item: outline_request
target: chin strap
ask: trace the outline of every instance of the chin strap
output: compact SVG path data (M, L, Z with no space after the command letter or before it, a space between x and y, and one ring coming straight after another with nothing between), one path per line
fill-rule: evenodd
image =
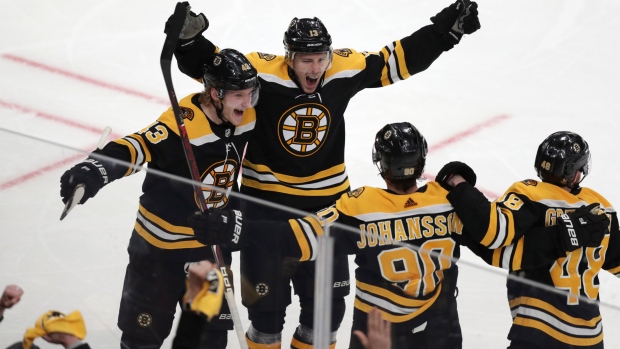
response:
M213 100L211 100L211 104L213 105L216 110L216 114L218 117L222 122L225 125L234 127L234 125L225 118L222 113L223 109L222 104L223 103L221 97L220 100L220 106L216 105Z

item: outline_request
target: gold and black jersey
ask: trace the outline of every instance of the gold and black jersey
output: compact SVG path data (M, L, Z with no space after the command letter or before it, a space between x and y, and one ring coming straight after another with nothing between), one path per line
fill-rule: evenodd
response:
M311 217L289 220L290 228L296 237L301 251L301 260L313 260L316 255L316 236L323 234L323 226L335 222L359 229L359 234L332 227L331 233L335 238L335 253L356 254L356 289L355 308L367 314L373 306L383 311L387 320L411 328L426 321L426 312L436 301L442 289L444 273L460 255L460 248L453 235L461 233L462 225L445 196L447 192L435 182L431 182L414 193L401 195L373 187L363 187L341 196L335 205L318 212L319 222ZM439 258L439 254L449 258Z
M472 195L466 195L465 186L459 186L448 196L469 232L469 221L488 222L488 227L478 226L482 244L495 248L486 262L510 270L515 275L564 291L564 294L557 294L511 280L507 282L508 297L513 319L509 339L528 341L545 348L603 348L603 331L600 313L597 304L586 300L598 300L599 283L598 274L603 268L620 277L620 235L616 211L604 197L589 188L581 188L571 193L555 185L533 180L526 180L512 185L501 198L487 205L486 217L479 217L484 214L483 205L473 210L462 207L469 200L474 200ZM555 226L560 215L592 203L600 203L611 220L610 227L600 246L581 248L550 259L535 268L523 267L524 259L529 258L528 253L523 250L525 236L534 240L546 238L531 230L537 226Z
M261 87L259 103L256 107L257 115L256 130L248 146L243 166L241 191L249 195L301 209L314 209L332 204L339 196L349 190L349 182L344 161L345 135L344 113L351 98L365 88L388 86L426 69L446 49L442 38L428 25L409 36L391 43L375 53L361 52L346 48L334 50L332 65L324 75L316 93L305 94L290 75L288 66L283 56L256 52L246 55L258 71ZM195 78L201 78L202 58L218 49L205 38L199 38L188 48L180 49L175 53L182 71Z
M235 189L244 148L255 126L255 109L246 110L241 124L236 127L229 125L218 125L210 121L200 107L197 94L192 94L183 99L179 103L188 137L190 141L201 178L202 183L224 189L227 193L205 188L202 189L202 197L197 197L190 181L191 176L176 122L172 109L168 109L155 122L141 130L109 143L101 150L101 154L140 166L147 164L149 169L143 183L137 217L129 248L136 253L147 254L157 259L196 261L205 259L209 254L209 249L195 239L193 231L187 222L189 216L200 208L198 200L204 200L208 207L222 208L228 206L228 193ZM138 170L133 167L114 165L107 169L112 180L133 174ZM158 171L165 172L164 177Z

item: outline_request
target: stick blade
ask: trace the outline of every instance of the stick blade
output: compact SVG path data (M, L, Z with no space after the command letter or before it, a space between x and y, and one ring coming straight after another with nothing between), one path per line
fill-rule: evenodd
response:
M82 199L84 195L85 191L85 186L84 184L80 184L78 185L77 185L72 195L67 202L61 214L60 218L61 222L68 214Z

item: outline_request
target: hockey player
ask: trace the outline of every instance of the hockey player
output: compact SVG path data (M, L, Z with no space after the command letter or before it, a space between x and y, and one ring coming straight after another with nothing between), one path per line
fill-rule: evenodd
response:
M331 37L323 23L317 18L293 18L284 34L285 56L256 52L246 55L258 70L262 88L261 101L257 106L257 130L248 146L243 165L241 188L242 193L305 211L316 211L331 204L342 194L350 189L344 159L345 133L344 112L352 97L363 89L388 86L427 69L441 54L457 45L464 34L471 34L480 28L476 3L459 0L431 18L432 23L399 40L390 43L377 52L359 52L351 48L333 49ZM300 323L291 342L294 348L311 347L313 335L314 275L314 263L305 263L298 266L291 278L290 263L282 263L277 250L248 249L241 251L242 295L243 303L248 309L251 325L246 335L253 348L280 348L286 308L291 302L291 280L301 306ZM181 71L193 78L200 79L202 57L217 51L216 46L199 34L208 28L208 21L203 14L190 14L175 55ZM332 340L334 340L345 309L344 297L349 293L347 256L340 255L334 263L334 281L336 286L333 291ZM294 215L244 201L244 210L250 219L289 219ZM225 333L210 333L221 338L227 338ZM263 234L261 230L252 234Z
M193 186L171 177L164 177L149 170L145 178L136 221L128 247L129 257L121 300L118 324L123 333L121 339L123 348L159 348L171 329L177 303L184 293L185 263L204 260L212 256L211 248L198 242L187 222L187 217L199 207L198 200L205 200L208 208L225 207L229 204L227 194L203 187L203 197L196 197ZM258 100L259 90L256 68L241 54L231 48L204 58L204 92L191 94L179 102L202 182L226 190L232 190L238 177L243 150L254 128L256 120L254 106ZM68 170L61 176L61 197L65 203L79 184L85 185L85 193L80 205L90 199L104 186L115 180L135 173L139 169L123 165L127 163L137 166L148 163L151 170L156 170L185 179L191 178L178 129L172 109L168 109L154 123L139 131L109 143L103 149L94 151L87 159Z
M330 231L335 240L334 253L357 255L355 305L350 349L363 347L354 331L366 332L367 318L373 307L380 309L385 319L392 323L392 348L461 348L460 327L454 293L456 285L455 274L445 274L460 256L460 245L465 245L476 253L488 258L493 252L478 243L476 235L470 235L446 198L447 192L438 182L430 182L420 187L416 186L425 166L427 148L425 139L412 124L404 122L387 125L377 133L374 144L373 159L386 183L387 190L366 186L342 195L334 205L318 212L318 221L314 215L282 222L245 220L242 212L213 209L207 214L196 214L191 219L191 224L199 240L205 239L205 243L227 243L231 245L259 248L278 248L301 260L313 260L316 256L316 235L323 235L323 226L335 222L359 229L361 233L352 234L335 226ZM587 238L580 239L577 246L563 246L560 242L568 229L560 226L540 226L533 232L545 236L532 244L524 236L523 256L546 256L549 261L591 241ZM476 176L471 169L463 175L470 184L475 184ZM523 265L541 263L541 258L523 259ZM260 227L266 230L259 238L251 232ZM608 226L599 224L598 231L603 231Z
M459 175L464 164L455 162L447 165L440 172L437 177L450 191L447 197L467 229L480 236L483 245L496 249L487 263L510 270L513 276L538 282L565 292L554 293L509 279L507 283L508 299L514 322L507 338L511 340L510 349L575 348L603 348L603 332L600 312L597 304L599 287L598 274L602 268L620 277L620 233L616 211L605 198L593 190L579 185L591 170L591 157L588 143L576 133L563 131L551 134L538 147L534 166L541 181L530 179L515 183L497 200L491 203L476 189ZM524 241L520 236L541 225L561 227L572 235L564 235L563 244L573 250L533 268L522 265L522 259L532 257L523 252ZM539 243L544 237L537 234L528 234L532 242ZM601 224L608 228L600 232L595 228ZM580 240L588 236L591 240L584 245ZM601 214L592 216L591 210Z

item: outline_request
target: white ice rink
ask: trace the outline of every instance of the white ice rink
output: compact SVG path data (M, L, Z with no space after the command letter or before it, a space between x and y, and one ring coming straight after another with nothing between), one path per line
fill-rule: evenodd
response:
M78 308L83 313L88 328L87 340L93 348L118 348L117 314L127 256L126 249L135 218L143 173L112 183L84 206L79 206L62 222L58 220L63 206L59 196L59 178L64 171L85 157L76 150L92 151L104 126L112 126L114 138L139 130L154 121L169 105L159 63L165 21L174 9L176 1L116 0L85 1L69 0L1 0L0 5L0 215L0 288L14 282L26 290L21 302L6 312L0 327L0 349L18 340L43 312L54 309L68 313ZM618 36L620 0L478 0L482 28L439 58L428 70L388 88L363 91L352 100L347 111L347 165L352 187L383 184L370 160L373 136L385 123L408 120L418 127L428 140L430 151L426 169L431 179L447 161L464 160L478 173L478 186L494 199L515 181L535 177L533 161L538 144L553 131L568 130L580 133L589 143L593 156L593 171L584 183L620 206L618 147L620 100L620 49ZM282 0L192 1L193 11L204 12L212 23L206 35L221 48L283 54L282 35L292 17L320 17L332 34L334 47L373 51L430 23L429 18L449 4L450 0L387 1L349 0L286 1ZM465 250L459 281L459 308L465 348L505 348L510 319L502 271L491 272ZM602 307L606 348L620 348L620 281L601 272L600 300L612 307ZM202 86L179 73L174 62L173 77L178 97L200 90ZM282 344L287 346L297 321L298 310L291 306ZM351 305L339 333L339 348L348 347ZM38 339L35 343L44 348L59 348ZM229 337L230 348L237 347L236 337ZM163 347L170 348L170 336Z

